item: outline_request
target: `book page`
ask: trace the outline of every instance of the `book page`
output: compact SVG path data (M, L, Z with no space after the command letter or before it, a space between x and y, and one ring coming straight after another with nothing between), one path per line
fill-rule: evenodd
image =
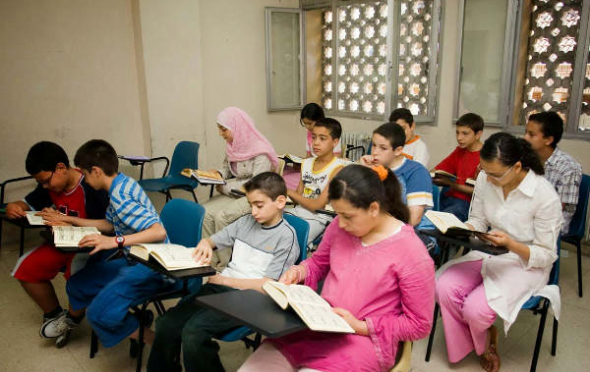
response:
M35 214L39 212L37 211L27 211L26 213L26 217L30 225L39 226L44 226L46 221L40 216L36 216Z
M65 226L53 226L54 243L56 247L74 247L78 246L79 241L86 235L96 234L100 234L100 231L95 227L87 227Z
M295 304L291 303L292 307L311 330L318 331L344 333L353 333L355 332L345 320L340 316L332 311L332 308L328 306L309 304L311 303L297 303Z
M304 285L289 285L286 293L288 299L291 304L295 303L306 304L310 304L318 306L330 307L329 303L320 296L319 294L309 287Z
M262 287L265 292L284 310L286 310L289 304L286 294L286 291L288 291L288 286L282 283L271 281L266 281Z
M201 265L195 262L192 256L192 252L194 248L187 248L183 246L174 244L141 244L160 264L169 270L177 270L191 268L203 267L208 265Z
M444 234L450 228L458 228L462 229L469 230L466 225L462 222L454 215L450 213L429 210L424 215Z

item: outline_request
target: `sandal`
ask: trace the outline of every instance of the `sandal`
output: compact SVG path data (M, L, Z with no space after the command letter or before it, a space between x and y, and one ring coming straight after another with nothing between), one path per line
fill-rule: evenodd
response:
M498 349L498 336L497 329L493 326L489 328L490 338L490 343L488 349L481 354L480 359L480 364L486 372L498 372L500 369L500 358L497 351Z

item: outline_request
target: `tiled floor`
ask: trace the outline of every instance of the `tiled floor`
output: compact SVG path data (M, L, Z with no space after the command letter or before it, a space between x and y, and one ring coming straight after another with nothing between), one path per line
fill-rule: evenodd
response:
M37 335L41 320L40 311L21 289L17 281L9 276L18 256L17 232L10 226L5 224L5 232L0 257L0 308L0 372L54 371L58 372L81 371L135 371L135 360L129 358L127 341L111 349L100 349L94 359L88 358L90 329L86 321L77 329L68 345L62 349L56 349L51 341L42 339ZM581 299L577 296L576 267L575 255L571 253L567 257L563 254L561 267L562 315L559 331L557 357L550 356L551 320L547 323L537 371L542 372L564 371L573 372L590 370L590 354L587 349L590 344L590 258L583 257L585 297ZM501 337L499 346L502 359L502 371L528 371L538 327L539 317L523 311L505 339ZM473 354L454 366L447 362L443 330L439 320L431 361L425 362L426 339L413 344L412 372L437 371L481 371L477 357ZM241 343L222 343L221 350L222 360L228 372L235 371L250 353ZM64 292L64 280L60 277L54 281L62 304L67 304ZM27 246L34 246L40 239L34 230L27 234Z

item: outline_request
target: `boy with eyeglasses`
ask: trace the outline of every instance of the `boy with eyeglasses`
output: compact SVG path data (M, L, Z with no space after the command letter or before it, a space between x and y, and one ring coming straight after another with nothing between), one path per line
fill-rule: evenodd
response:
M39 211L38 215L47 220L52 220L52 216L59 214L91 219L103 219L108 205L108 194L103 191L96 191L86 183L84 176L79 170L70 167L68 158L63 148L52 142L43 141L31 146L26 159L26 170L38 183L37 187L22 200L11 202L6 205L6 216L13 219L26 217L26 211ZM75 254L60 252L52 243L46 243L29 251L18 260L11 275L19 280L23 288L44 313L40 335L45 338L56 338L55 344L59 349L67 343L69 336L68 332L57 332L45 326L66 313L60 304L51 281L61 270L68 281L72 273L72 264ZM72 320L78 323L82 318Z

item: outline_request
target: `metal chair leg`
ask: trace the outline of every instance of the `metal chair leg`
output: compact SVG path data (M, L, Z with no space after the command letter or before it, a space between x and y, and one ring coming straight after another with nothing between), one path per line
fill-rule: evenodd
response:
M138 349L136 369L137 372L141 372L143 352L144 346L144 329L146 313L148 302L147 302L142 305L139 315L139 328L138 341L137 339L138 345Z
M548 311L549 304L549 300L544 300L543 309L540 311L541 315L538 332L534 349L533 358L531 364L530 372L535 372L537 364L540 348L542 341L545 324Z
M90 355L89 356L91 359L94 358L94 357L98 350L98 339L96 334L93 329L91 332Z
M577 252L577 259L578 289L578 294L580 298L583 297L582 278L582 272L581 251L581 242L577 240L576 244Z
M558 335L558 321L554 316L553 323L553 329L552 340L551 355L554 356L556 355L557 335Z
M438 315L440 309L438 304L435 304L432 329L429 338L425 360L427 362L429 362L431 354L436 327Z
M198 200L196 195L194 191L194 189L190 189L190 193L191 192L196 203L198 203Z

